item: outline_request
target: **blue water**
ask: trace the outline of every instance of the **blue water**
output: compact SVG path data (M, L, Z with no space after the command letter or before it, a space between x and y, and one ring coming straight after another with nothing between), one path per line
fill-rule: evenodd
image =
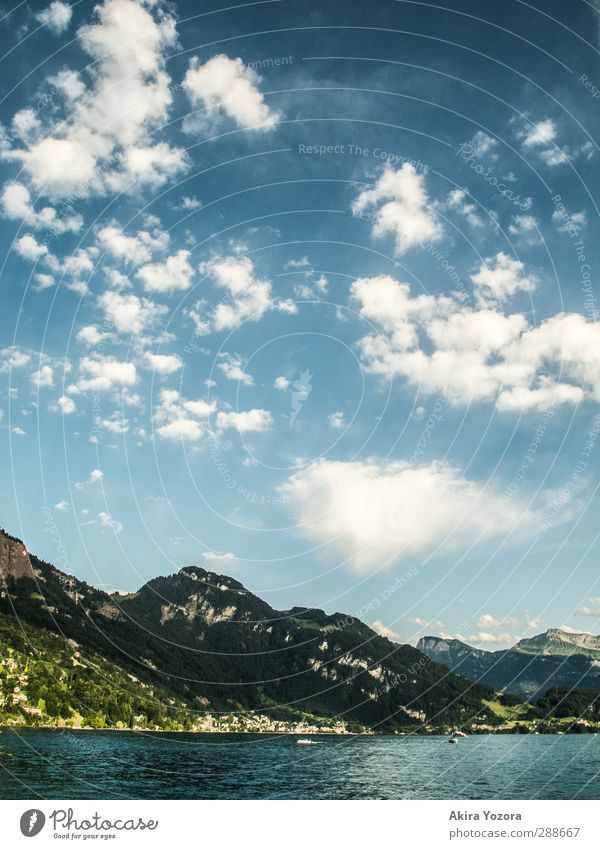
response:
M258 799L277 798L306 799L569 799L600 799L600 736L586 735L475 735L450 746L444 737L317 737L319 745L297 745L295 736L183 734L154 734L139 732L20 730L5 729L0 735L0 799L29 798Z

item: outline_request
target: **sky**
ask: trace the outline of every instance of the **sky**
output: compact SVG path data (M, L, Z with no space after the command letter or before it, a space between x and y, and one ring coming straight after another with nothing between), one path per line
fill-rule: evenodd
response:
M55 0L1 7L0 119L1 442L0 524L39 556L101 588L133 591L152 577L194 564L235 577L278 609L301 605L356 615L393 640L413 643L425 634L455 637L494 651L553 626L599 633L598 512L600 361L598 210L600 102L599 13L593 3L445 0L435 5L397 0L364 4L267 1L220 8L216 3Z

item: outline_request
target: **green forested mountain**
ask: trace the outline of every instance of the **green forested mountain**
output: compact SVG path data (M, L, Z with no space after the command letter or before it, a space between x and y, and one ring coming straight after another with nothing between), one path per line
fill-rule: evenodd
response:
M436 663L411 646L391 643L354 617L297 607L287 611L276 611L232 578L190 566L173 575L155 578L129 596L109 595L26 553L21 542L2 533L0 540L2 659L9 660L9 647L19 654L18 663L30 656L35 683L26 706L35 710L44 703L47 713L96 717L96 722L131 724L132 715L167 726L186 717L189 724L206 712L213 714L257 711L276 718L322 717L386 730L495 721L483 703L495 696L489 687L473 684ZM85 703L86 690L94 694L93 702ZM67 673L63 677L51 671L57 666Z
M532 701L542 697L551 687L588 688L600 690L600 669L596 647L598 638L583 634L570 634L555 628L542 634L520 642L511 649L491 652L474 648L458 640L449 640L430 636L420 639L417 648L435 661L475 682L482 683L500 691L513 694L525 701Z

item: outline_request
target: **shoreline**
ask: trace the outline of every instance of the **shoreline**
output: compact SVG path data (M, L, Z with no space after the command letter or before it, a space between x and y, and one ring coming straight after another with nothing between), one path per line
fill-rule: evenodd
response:
M0 726L0 736L9 731L26 731L87 732L176 735L184 734L203 735L217 735L270 737L323 737L327 738L354 737L383 739L396 738L440 738L449 739L453 736L451 732L382 732L368 731L362 732L292 731L263 731L197 730L137 728L97 728L77 726L29 725ZM582 733L559 731L535 732L522 733L516 730L486 731L475 731L468 734L466 738L488 736L514 736L518 737L539 736L553 737L564 736L598 736L600 731L591 731Z

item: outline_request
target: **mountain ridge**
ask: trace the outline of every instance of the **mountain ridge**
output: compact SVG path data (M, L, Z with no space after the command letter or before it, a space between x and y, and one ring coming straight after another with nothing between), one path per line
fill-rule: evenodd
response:
M25 546L19 555L19 541L4 535L6 556L0 562L3 584L0 596L0 616L74 640L83 651L102 657L145 683L160 689L192 713L227 713L251 710L274 714L310 715L383 730L405 727L452 725L493 719L484 702L494 698L493 690L455 675L411 646L392 643L354 617L295 606L286 611L277 611L233 578L188 565L172 575L152 577L133 594L109 594L29 554L30 569L23 565Z
M539 635L521 640L509 649L490 651L473 647L459 640L428 636L420 639L416 647L430 658L472 681L486 684L501 692L505 692L527 700L534 700L542 696L553 687L585 687L600 690L600 652L593 648L598 637L551 628ZM581 637L589 638L582 641Z

